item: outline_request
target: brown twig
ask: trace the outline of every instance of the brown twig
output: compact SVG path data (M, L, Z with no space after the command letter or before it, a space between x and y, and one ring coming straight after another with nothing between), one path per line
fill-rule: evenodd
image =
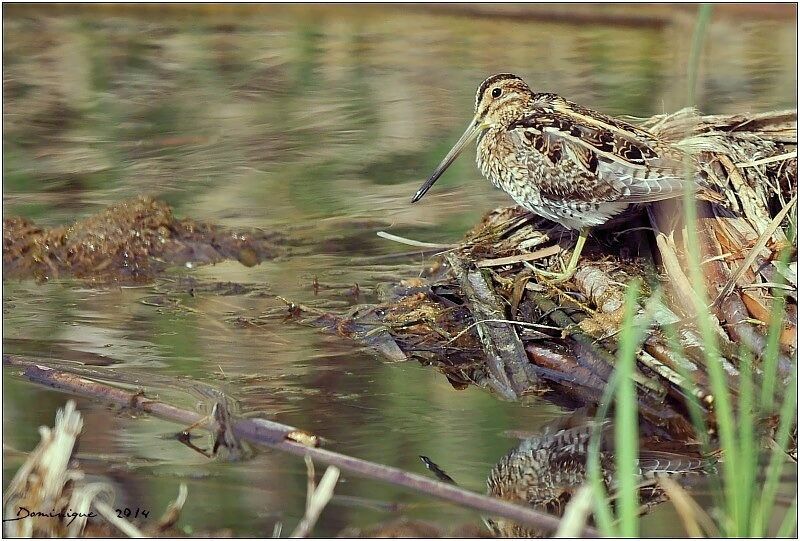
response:
M505 322L505 312L490 283L480 270L468 270L464 262L451 253L446 258L463 290L476 325L492 376L499 382L499 386L505 387L512 392L506 392L507 397L514 399L537 387L538 378L527 358L524 347L513 326Z

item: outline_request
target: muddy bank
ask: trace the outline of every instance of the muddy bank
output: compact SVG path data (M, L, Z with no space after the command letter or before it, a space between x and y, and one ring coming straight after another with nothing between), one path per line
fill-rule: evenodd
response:
M97 214L71 224L47 229L21 217L5 217L3 224L3 252L4 278L19 278L32 277L42 281L69 276L100 282L147 282L168 267L211 264L230 259L236 260L249 267L281 255L284 251L280 245L286 240L282 234L258 230L234 231L186 218L176 218L168 204L148 197L140 197L112 206Z

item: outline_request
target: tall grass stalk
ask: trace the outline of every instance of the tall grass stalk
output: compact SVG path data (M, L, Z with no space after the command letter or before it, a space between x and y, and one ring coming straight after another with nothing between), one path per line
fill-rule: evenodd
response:
M695 170L687 163L686 172L688 181L683 199L685 226L683 233L689 279L693 289L691 309L703 344L705 366L713 398L712 406L721 456L721 478L712 479L720 489L714 490L716 513L720 534L728 536L790 535L797 530L796 497L775 532L768 531L776 516L775 503L790 433L797 414L797 365L795 361L789 381L780 382L786 391L778 413L778 424L766 469L762 469L762 426L765 418L775 414L775 390L778 384L778 363L785 305L781 291L777 289L772 307L766 348L759 357L744 348L738 356L738 378L728 378L717 342L721 328L710 312L701 262L701 246L693 185ZM602 482L599 459L601 425L590 440L588 470L589 478L596 495L595 516L600 532L608 536L637 536L639 531L636 479L636 464L638 452L638 423L636 387L632 378L635 368L635 354L641 342L642 329L632 323L639 287L638 283L629 285L626 297L626 313L621 332L616 368L603 394L596 418L603 423L615 395L615 438L618 502L616 519ZM687 72L688 106L694 106L699 62L706 29L711 17L711 5L699 7ZM711 450L705 413L695 394L696 388L690 375L680 368L685 381L689 412L699 439L707 450ZM674 329L665 329L674 354L680 355L680 343ZM783 252L779 264L788 262L788 252ZM734 394L730 388L731 382L739 384Z
M793 425L796 421L797 411L797 397L798 369L796 359L788 384L787 391L779 413L779 423L775 438L775 444L770 453L763 490L758 503L754 507L755 523L758 527L753 535L766 535L769 519L773 513L773 508L779 485L781 472L786 461L785 451L788 445L789 435ZM797 516L794 515L794 526L797 527Z
M737 477L739 452L736 440L736 428L730 393L717 346L717 338L708 308L709 304L705 291L705 285L701 264L700 239L697 227L698 219L694 188L694 166L687 161L685 170L686 180L683 199L684 217L684 246L686 250L689 278L693 291L693 311L703 344L704 359L714 400L714 407L720 443L724 453L723 482L723 495L726 520L721 529L725 531L730 530L732 524L741 524L742 505L738 502L745 495L738 491ZM699 60L706 29L711 15L711 6L704 5L699 8L688 66L688 106L694 106Z
M619 533L626 537L637 537L639 528L638 519L637 461L638 457L638 408L634 377L636 353L640 346L643 332L633 323L638 306L639 282L634 282L628 285L625 301L625 316L619 343L616 367L618 387L616 401L614 430L615 438L615 466L618 483L619 499L618 507L620 528Z
M736 493L740 495L735 502L738 506L736 516L738 520L735 531L744 532L750 530L751 508L754 496L753 488L758 467L759 444L756 440L754 415L755 411L752 367L752 355L748 350L742 349L740 356L738 415L736 422L738 430L737 437L737 461L738 465Z
M722 497L717 502L722 511L720 522L722 533L731 536L766 536L778 488L790 428L794 420L797 407L796 384L796 363L790 385L782 405L775 449L771 451L763 491L759 492L757 480L760 474L759 459L762 447L759 435L759 424L764 417L773 413L773 399L777 373L780 334L782 330L783 304L780 297L773 303L767 347L761 359L761 388L756 391L754 380L755 362L752 351L743 351L739 357L738 400L736 409L717 345L717 325L709 312L702 270L697 210L691 182L687 182L684 195L685 243L690 283L694 290L693 298L695 318L703 343L705 362L714 399L714 410L722 455ZM688 69L688 105L693 106L701 46L711 12L710 6L700 6ZM687 179L692 181L694 172L687 166ZM696 430L705 430L705 424L698 423Z
M712 5L708 4L700 4L691 46L687 72L687 106L695 106L696 87L699 69L699 63L700 55L702 51L707 27L710 21L712 12Z
M796 496L789 508L788 508L779 528L776 534L778 538L797 536L797 524L798 500Z
M636 354L652 321L652 314L657 304L661 302L659 292L654 293L646 304L643 317L636 319L640 284L637 280L627 286L624 315L618 350L616 367L604 391L596 416L596 428L589 443L587 473L596 498L595 517L599 530L606 536L615 537L619 536L638 537L639 526L638 475L638 402L634 377ZM603 483L600 462L600 448L604 427L612 402L614 403L615 484L617 503L617 513L616 518Z
M614 394L618 385L619 371L614 371L605 388L596 415L597 423L590 439L587 454L587 476L595 496L595 519L600 532L607 537L618 537L610 502L603 483L600 461L600 448L603 429Z

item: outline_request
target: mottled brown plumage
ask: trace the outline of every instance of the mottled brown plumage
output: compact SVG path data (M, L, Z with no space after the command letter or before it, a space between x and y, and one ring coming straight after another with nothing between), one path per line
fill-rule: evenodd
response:
M568 101L555 93L534 93L521 78L512 74L498 74L487 78L479 87L476 95L475 116L462 137L415 195L413 201L419 200L473 138L477 137L477 163L483 175L526 209L571 229L581 230L581 236L567 271L574 271L588 228L602 224L632 204L652 202L682 196L688 176L692 189L702 198L719 201L720 197L700 185L701 172L691 157L643 129ZM571 273L565 272L559 279L568 278Z
M539 435L524 440L495 465L487 480L488 494L507 500L530 505L553 514L561 515L574 493L588 481L587 468L588 449L592 431L588 424L571 428L552 428ZM709 473L714 469L713 463L699 456L646 449L640 451L637 463L637 474L643 483L660 476L688 479ZM612 451L609 430L607 425L603 430L599 457L601 475L606 488L613 492L615 485L615 463ZM507 519L486 519L486 523L495 535L507 537L538 537L550 533L527 528ZM663 492L652 484L639 490L642 504L653 504L663 500Z

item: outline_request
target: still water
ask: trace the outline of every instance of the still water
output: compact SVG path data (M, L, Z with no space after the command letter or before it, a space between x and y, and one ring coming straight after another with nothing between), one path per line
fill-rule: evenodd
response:
M314 306L343 309L354 301L346 291L358 282L361 302L374 301L376 285L417 275L425 257L374 235L380 230L431 242L454 242L486 211L508 201L479 177L471 159L460 159L424 201L411 207L409 198L456 138L471 115L475 86L488 74L507 70L521 75L537 90L557 92L572 100L614 115L647 116L680 108L686 103L686 67L693 22L693 9L655 7L654 23L620 25L548 20L535 16L474 17L405 7L336 8L263 6L230 10L200 9L6 10L4 21L4 101L3 184L4 215L22 215L48 227L75 220L129 197L145 193L167 201L178 215L227 226L286 231L291 240L288 255L252 268L233 262L195 269L174 269L156 283L142 287L99 286L79 281L4 281L3 351L100 365L139 378L144 386L156 375L212 385L238 401L239 414L262 416L318 433L339 451L423 474L419 454L430 456L463 486L482 491L490 467L515 443L508 430L534 431L565 412L543 402L529 407L503 402L478 389L454 390L441 375L414 362L391 364L344 340L275 319L255 328L232 324L236 316L255 317L283 306L277 295ZM78 400L86 420L80 449L84 471L116 485L128 504L160 514L185 479L190 493L179 525L188 533L228 528L236 535L270 535L278 521L290 532L304 512L306 477L303 461L266 450L242 464L213 462L169 438L177 426ZM791 6L786 14L715 12L701 59L697 105L707 113L755 112L796 106L796 21ZM362 527L398 516L384 507L400 503L402 515L429 520L442 527L480 521L474 513L346 475L314 533L333 536L346 526ZM67 396L27 384L4 370L4 482L21 464L13 450L29 451L38 441L37 426L51 423ZM646 518L645 535L684 534L667 504ZM154 389L161 397L185 408L198 408L199 397L175 388ZM202 289L220 282L246 283L251 292L229 296ZM176 282L189 276L198 282L195 295L176 293ZM178 306L148 302L167 289ZM333 286L314 293L313 280Z

